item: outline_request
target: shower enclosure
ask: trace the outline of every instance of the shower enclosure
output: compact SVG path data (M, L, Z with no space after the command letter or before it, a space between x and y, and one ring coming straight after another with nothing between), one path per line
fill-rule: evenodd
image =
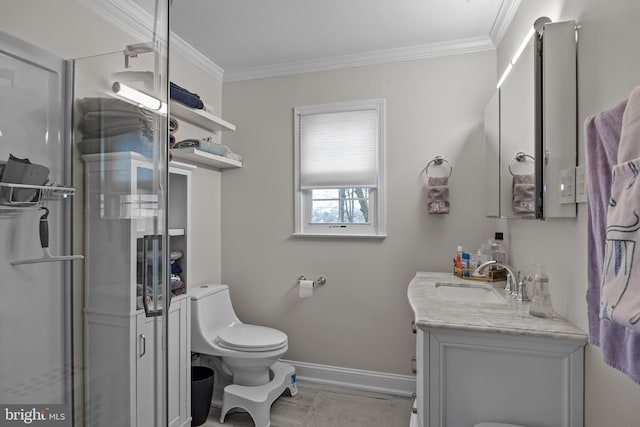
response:
M3 287L0 302L0 427L25 424L60 426L180 426L190 424L184 373L173 375L168 349L181 345L168 318L181 310L172 304L169 282L168 191L169 186L168 137L168 98L169 0L155 0L151 29L131 33L112 17L99 17L123 45L108 52L94 52L88 47L109 45L100 31L78 34L68 40L79 45L86 55L66 61L46 50L6 33L0 33L0 237L0 270ZM88 5L96 1L76 0L79 13L92 13Z

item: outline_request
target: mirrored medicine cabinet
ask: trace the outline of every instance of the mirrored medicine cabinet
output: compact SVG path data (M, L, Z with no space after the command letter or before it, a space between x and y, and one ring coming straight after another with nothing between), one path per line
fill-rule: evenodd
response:
M575 170L577 158L576 26L574 21L553 23L547 18L539 18L514 56L484 112L485 152L485 215L489 217L534 219L576 217L575 188Z

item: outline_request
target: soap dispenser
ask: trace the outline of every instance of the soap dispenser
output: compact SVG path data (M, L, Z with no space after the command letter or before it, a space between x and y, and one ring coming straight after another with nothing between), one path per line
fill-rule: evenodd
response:
M549 318L554 315L549 287L549 282L543 265L534 265L536 272L534 277L533 294L529 314L536 317Z

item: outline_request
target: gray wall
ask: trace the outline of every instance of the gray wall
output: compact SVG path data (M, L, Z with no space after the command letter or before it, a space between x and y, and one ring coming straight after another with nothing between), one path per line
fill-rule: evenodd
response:
M244 156L244 169L223 172L222 217L222 251L223 281L230 285L235 308L242 319L279 328L289 334L289 350L285 357L295 361L410 375L410 359L415 353L415 337L409 329L413 315L406 299L407 284L419 270L448 271L458 243L475 247L494 234L495 221L482 218L483 110L492 92L495 80L495 51L485 52L223 84L224 117L235 123L239 130L222 138ZM386 98L387 239L300 238L291 236L294 229L293 156L293 106L372 98ZM454 167L451 179L451 215L433 216L427 215L421 170L437 155L443 155ZM315 279L322 274L328 282L309 299L299 299L294 287L300 274Z
M640 61L637 44L640 39L640 4L635 0L600 1L596 0L523 0L511 26L497 52L498 75L502 73L509 59L535 19L545 15L556 21L574 19L580 24L578 48L578 81L579 164L585 164L585 149L583 123L590 116L610 108L627 97L632 88L640 83ZM509 221L506 227L510 230L512 256L515 266L532 272L531 263L543 263L548 267L554 307L575 324L587 332L586 302L587 272L586 239L587 215L586 204L580 204L577 219L569 220L523 221ZM601 427L606 426L629 427L638 426L638 404L640 400L640 387L627 377L604 364L599 348L588 345L586 353L585 384L585 418L587 427Z

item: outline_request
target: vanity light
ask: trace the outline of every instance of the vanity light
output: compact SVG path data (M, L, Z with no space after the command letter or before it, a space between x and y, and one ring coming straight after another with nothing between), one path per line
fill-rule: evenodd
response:
M525 38L520 45L513 57L511 61L511 65L516 65L515 64L526 47L531 39L535 31L536 30L532 27L529 31Z
M497 84L497 88L501 88L500 87L510 72L512 70L513 66L511 63L509 63L505 71L501 77Z
M535 32L535 28L533 26L529 31L524 39L521 43L504 72L497 84L496 88L500 88L502 84L525 49Z
M114 82L112 86L113 92L122 97L144 108L166 114L167 109L166 103L161 102L160 100L128 86L118 82Z

